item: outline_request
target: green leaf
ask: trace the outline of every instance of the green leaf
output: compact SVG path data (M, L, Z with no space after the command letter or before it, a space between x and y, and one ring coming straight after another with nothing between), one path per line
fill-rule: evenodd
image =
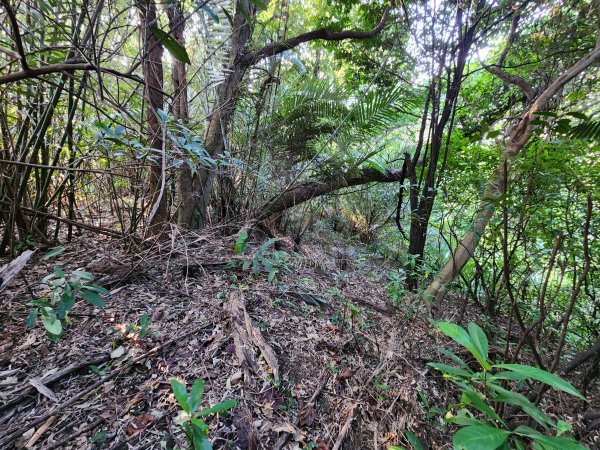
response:
M75 296L71 290L65 290L61 296L61 300L57 308L57 314L60 319L64 319L65 315L72 309L75 303Z
M232 408L237 404L236 400L230 399L217 404L209 408L205 408L198 413L198 416L202 417L213 413L220 413L228 410Z
M486 402L483 398L481 394L477 392L464 383L457 383L462 389L462 395L461 402L467 404L471 404L480 411L490 418L495 420L501 423L504 423L497 413Z
M234 251L236 254L240 254L244 252L244 251L247 247L247 242L249 235L248 231L243 231L245 232L240 233L235 242L234 247Z
M43 316L42 321L44 328L51 334L56 336L60 336L62 332L62 325L61 321L54 316L53 317L47 316Z
M60 247L52 250L45 254L41 259L45 261L59 255L63 253L66 249L65 247Z
M406 431L406 436L411 445L413 449L414 450L423 450L422 444L421 443L414 433L410 431Z
M193 418L191 421L192 436L193 450L212 450L212 446L209 440L207 435L208 429L207 425L201 419Z
M171 379L171 386L175 397L177 401L181 407L186 413L190 414L190 406L188 400L188 396L186 388L176 379Z
M63 270L60 267L56 266L53 269L53 273L56 277L63 278L64 278L65 274Z
M426 364L446 374L454 375L460 377L470 379L473 374L461 369L448 365L440 363L435 363L431 362Z
M455 450L494 450L503 445L506 441L510 433L508 431L496 428L486 425L472 425L460 429L454 436L453 442Z
M560 420L558 420L556 425L557 437L559 437L564 433L572 431L572 426L570 423Z
M203 392L204 392L204 382L200 379L196 379L192 386L189 398L190 414L194 414L197 410L199 408Z
M267 8L268 7L268 3L266 1L262 0L250 0L252 4L254 4L257 8L259 10L263 10Z
M94 275L90 273L89 272L76 270L76 271L71 272L74 273L72 274L78 276L78 277L88 281L92 281L94 279Z
M93 436L92 435L91 441L97 443L101 443L106 441L108 434L107 430L102 430L98 432Z
M472 414L465 408L460 408L462 409L458 410L456 415L452 415L449 411L444 418L445 422L451 423L463 426L472 425L478 425L482 423L477 419L473 418Z
M479 351L486 361L488 360L488 341L487 337L485 333L477 324L470 322L468 325L469 334L473 342Z
M438 351L446 356L455 362L468 371L472 373L471 369L470 368L466 362L465 362L451 351L447 349L442 348L438 348Z
M36 323L39 312L38 313L38 308L33 308L30 312L27 317L26 322L26 327L28 328L32 328L35 324Z
M571 384L557 376L541 369L525 365L517 364L496 364L494 367L508 370L525 375L528 377L540 382L547 384L556 389L573 395L583 400L586 398L574 387Z
M209 6L206 2L200 1L201 0L197 1L197 4L200 4L205 3L205 4L201 6L201 9L206 12L209 17L216 23L217 23L221 22L218 16Z
M492 398L499 402L507 403L519 406L524 412L545 428L551 427L555 426L554 422L544 413L523 395L519 393L510 391L499 386L493 386L497 394Z
M514 372L499 372L495 374L489 379L498 380L499 380L522 381L527 378L527 376L526 375Z
M588 121L589 121L589 117L585 114L580 112L568 112L567 115L574 117L581 120Z
M584 446L573 440L549 436L544 435L529 427L525 426L519 426L514 431L515 434L536 440L536 444L541 444L541 446L536 446L536 448L542 448L545 450L587 450L587 447Z
M447 336L451 338L456 342L466 348L477 360L484 369L489 370L493 367L487 361L478 349L468 333L460 326L449 322L438 322L437 325L438 330Z
M105 300L96 293L92 291L88 290L85 287L80 290L80 293L84 300L91 304L100 308L104 308L105 306Z
M191 64L189 57L185 48L178 43L174 38L157 27L153 26L151 29L152 34L159 40L174 58L178 60L187 64Z
M87 284L85 287L86 290L92 291L97 293L107 295L105 294L110 294L110 291L103 287L95 284Z

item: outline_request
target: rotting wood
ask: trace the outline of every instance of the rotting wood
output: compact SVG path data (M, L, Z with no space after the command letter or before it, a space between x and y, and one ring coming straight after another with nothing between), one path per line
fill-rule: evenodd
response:
M228 301L225 307L230 316L236 356L244 372L247 382L250 378L250 369L255 373L259 373L259 365L255 357L255 347L259 350L268 366L275 382L279 382L279 366L277 358L272 348L266 341L257 327L253 323L245 308L243 294L238 289L230 293Z

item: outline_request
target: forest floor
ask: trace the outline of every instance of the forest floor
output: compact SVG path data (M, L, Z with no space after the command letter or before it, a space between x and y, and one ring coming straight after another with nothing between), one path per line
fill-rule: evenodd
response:
M68 250L50 261L41 261L41 252L30 262L21 279L14 280L0 298L0 448L71 449L145 449L184 448L184 435L177 423L179 409L171 391L170 380L176 378L189 387L199 377L206 383L203 407L228 399L237 399L237 406L228 414L208 418L213 448L249 448L384 449L393 444L408 446L404 432L411 429L427 449L451 449L450 432L442 426L443 406L456 401L448 383L425 364L441 360L436 348L449 345L448 340L435 332L418 306L407 301L396 307L388 300L385 285L393 265L327 231L298 246L283 239L281 243L290 256L271 283L265 271L256 276L240 267L230 268L227 263L249 258L261 243L253 242L243 256L234 254L234 242L211 235L181 235L174 231L169 241L130 253L118 240L79 238L66 246ZM39 281L56 265L67 271L81 269L94 273L99 283L112 291L103 310L79 301L70 314L71 322L58 342L49 341L39 321L32 330L25 327L30 294L44 295ZM477 317L460 317L460 302L449 301L438 316L446 320L467 322ZM568 398L555 397L549 412L571 410ZM140 336L139 320L145 314L150 317L149 334ZM565 418L581 427L580 415Z

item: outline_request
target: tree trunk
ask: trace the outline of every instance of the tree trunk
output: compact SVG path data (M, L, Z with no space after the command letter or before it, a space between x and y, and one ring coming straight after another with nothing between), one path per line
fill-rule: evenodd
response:
M504 149L500 156L498 167L488 182L479 207L474 216L470 229L463 237L452 257L449 259L423 294L423 299L428 302L435 301L439 303L446 293L448 284L452 282L461 271L474 252L481 237L493 215L495 207L503 191L504 175L504 165L509 163L525 145L531 136L532 132L531 120L535 119L535 115L545 107L550 99L562 89L564 85L596 62L600 60L600 45L597 45L590 53L578 61L550 84L533 103L529 109L522 114L520 120L512 129Z
M157 233L168 218L165 185L165 176L166 159L163 135L163 125L156 111L163 108L163 67L162 63L163 47L150 28L157 26L157 12L154 0L146 1L138 1L137 5L140 11L141 25L140 31L143 39L143 56L142 67L145 85L145 94L147 103L146 110L146 125L147 145L151 150L152 157L149 178L149 185L147 195L147 203L151 209L148 226L151 233Z
M193 172L188 164L183 164L178 174L178 189L177 222L179 226L186 227L192 224L195 207L195 203L193 187ZM187 90L186 68L185 63L173 58L172 65L172 76L173 98L172 111L175 118L185 126L187 126L189 119L189 108ZM171 35L181 46L185 48L185 39L184 35L185 27L185 17L179 0L170 0L167 9L167 13L169 21L169 26ZM188 156L182 155L183 159Z

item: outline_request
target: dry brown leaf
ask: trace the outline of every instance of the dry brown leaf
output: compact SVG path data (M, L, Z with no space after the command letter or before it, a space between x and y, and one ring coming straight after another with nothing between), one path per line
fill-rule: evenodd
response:
M133 419L127 427L126 434L130 436L137 434L143 431L154 421L155 417L151 414L143 414Z

